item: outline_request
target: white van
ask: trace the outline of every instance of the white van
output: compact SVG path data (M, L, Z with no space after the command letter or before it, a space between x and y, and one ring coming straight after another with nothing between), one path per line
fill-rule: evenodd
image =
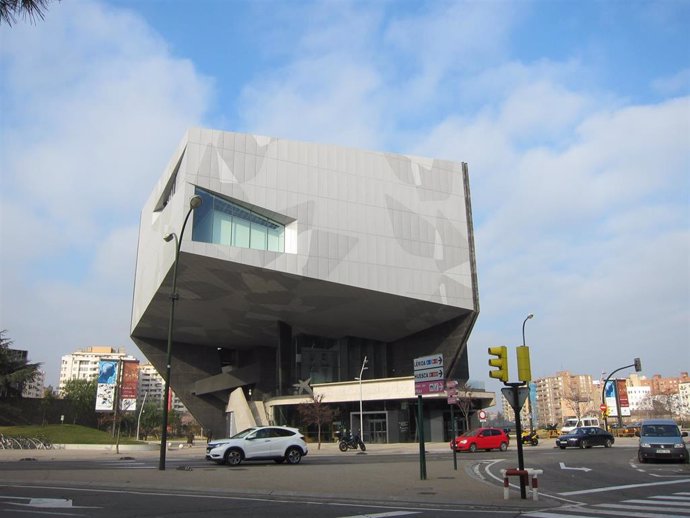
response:
M599 427L600 425L599 419L596 417L588 417L580 417L579 419L575 417L571 418L567 418L564 424L560 431L563 434L569 433L573 430L578 427L588 426L592 426Z

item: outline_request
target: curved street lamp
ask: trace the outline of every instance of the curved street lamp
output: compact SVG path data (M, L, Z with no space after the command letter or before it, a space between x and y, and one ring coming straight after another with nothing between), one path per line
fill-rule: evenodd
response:
M358 378L355 379L359 381L360 397L360 403L359 407L360 411L360 428L359 433L361 442L364 443L363 420L363 407L362 386L362 382L363 374L364 370L369 370L366 366L368 362L367 356L365 356L361 367L360 374Z
M168 408L168 402L170 391L171 363L172 344L175 302L178 298L176 287L177 273L177 266L179 257L182 238L188 220L192 212L203 204L203 200L199 195L195 195L190 199L189 208L183 223L179 239L175 233L171 233L162 238L167 242L175 239L175 256L173 266L172 289L170 297L171 301L167 343L166 370L164 394L163 395L163 411L161 437L159 466L159 470L165 470L165 466L167 442Z
M527 405L529 417L529 422L530 434L533 433L533 419L531 403L531 389L530 385L531 381L527 382L528 394L527 401ZM525 336L525 325L528 320L533 318L534 314L530 313L524 320L522 326L522 339L523 337L522 345L524 346L526 345ZM522 440L519 437L518 440Z
M641 372L642 368L640 358L634 358L633 364L627 365L619 368L610 373L604 382L601 395L602 401L602 407L606 406L606 400L605 391L609 381L613 375L622 370L627 368L634 367L636 372ZM620 400L619 400L617 387L614 387L614 395L617 412L617 416L619 428L622 428L622 418L620 406ZM605 429L608 431L608 412L606 412L604 416Z

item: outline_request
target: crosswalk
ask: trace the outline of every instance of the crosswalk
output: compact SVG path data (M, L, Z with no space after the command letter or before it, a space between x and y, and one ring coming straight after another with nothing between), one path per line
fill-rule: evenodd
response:
M680 492L669 495L659 495L641 499L629 499L618 502L587 505L566 506L551 510L543 511L528 512L522 515L537 518L564 518L568 517L579 518L604 518L619 517L642 518L690 518L690 492Z

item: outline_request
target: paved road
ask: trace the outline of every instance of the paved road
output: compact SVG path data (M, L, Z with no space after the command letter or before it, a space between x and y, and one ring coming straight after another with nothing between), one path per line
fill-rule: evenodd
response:
M525 466L542 469L540 501L520 500L518 490L512 489L510 500L504 500L499 468L516 466L516 451L458 454L458 471L453 469L452 455L445 444L427 445L427 480L420 480L417 445L371 445L366 454L338 452L332 444L319 451L314 448L299 466L277 465L271 462L245 463L237 467L218 466L203 460L203 447L169 450L167 471L158 471L158 451L112 453L107 451L0 452L0 514L50 515L118 517L129 516L276 516L335 517L368 516L440 516L448 514L465 517L486 516L516 516L521 513L543 518L570 516L636 516L645 517L690 516L690 470L688 466L665 464L636 465L634 440L609 449L559 450L547 444L525 449Z

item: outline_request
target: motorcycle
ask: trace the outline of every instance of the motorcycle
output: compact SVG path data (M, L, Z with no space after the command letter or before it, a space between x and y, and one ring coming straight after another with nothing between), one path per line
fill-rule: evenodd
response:
M535 431L524 431L522 434L522 444L529 444L533 446L537 446L539 442L539 439Z
M355 450L359 447L362 451L366 451L366 447L364 443L360 439L359 435L353 435L347 434L342 437L339 442L339 448L341 452L345 452L349 449L355 449Z

